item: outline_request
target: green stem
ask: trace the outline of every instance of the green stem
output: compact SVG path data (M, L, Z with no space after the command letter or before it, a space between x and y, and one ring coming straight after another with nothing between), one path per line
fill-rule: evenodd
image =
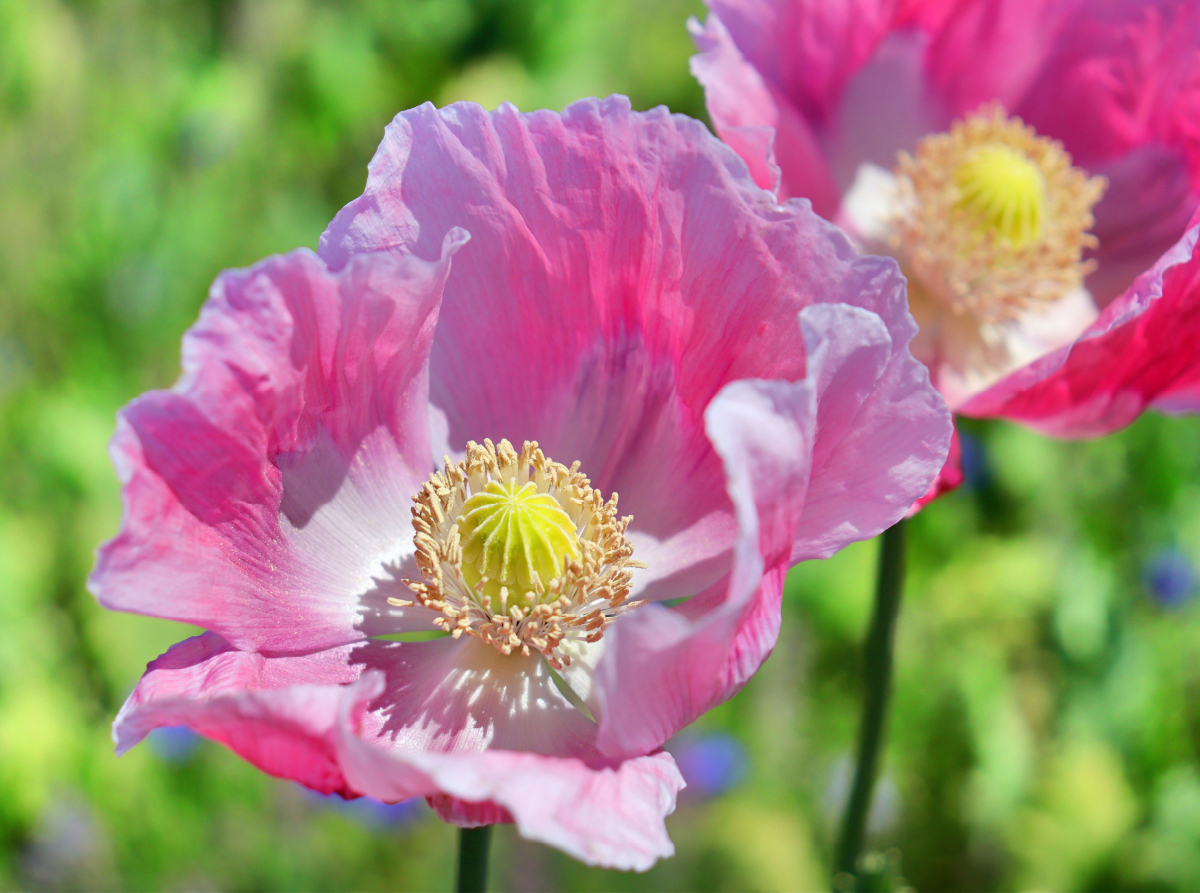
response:
M460 829L458 866L456 881L456 890L460 893L483 893L487 885L487 869L489 850L493 826L486 825L481 827Z
M882 534L880 548L873 613L864 651L865 692L854 779L838 839L834 867L836 874L847 873L857 881L859 859L863 844L882 744L892 675L894 632L900 605L904 579L905 521L901 520Z

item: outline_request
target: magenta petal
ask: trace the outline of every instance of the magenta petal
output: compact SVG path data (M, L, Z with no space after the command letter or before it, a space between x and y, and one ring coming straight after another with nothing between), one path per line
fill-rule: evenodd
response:
M1017 110L1054 51L1060 31L1080 9L1087 6L1092 0L959 0L936 10L938 3L915 3L914 7L929 6L935 9L914 11L914 18L926 27L935 26L926 58L926 69L930 92L936 97L946 118L960 117L974 110L982 103L996 101L1009 110Z
M965 475L962 463L961 445L957 430L955 430L945 463L938 475L927 491L912 507L906 515L912 517L926 505L943 495L956 489L963 483Z
M100 549L89 585L106 607L181 620L213 629L235 646L280 651L318 650L363 637L372 610L387 608L380 586L392 586L412 539L408 500L431 470L426 358L451 253L466 239L461 232L450 234L437 263L377 256L360 258L336 275L308 251L271 258L248 270L226 272L217 280L199 321L184 338L184 375L174 390L148 393L121 411L111 450L122 483L125 515L119 534Z
M1078 164L1093 169L1147 143L1186 151L1197 166L1196 115L1200 108L1200 8L1188 0L1089 0L1070 3L1033 0L1042 21L1057 20L1051 29L1042 29L1043 38L1035 37L1027 9L1031 0L1006 1L1014 27L1012 51L1036 60L1030 39L1039 44L1052 34L1054 38L1026 96L1008 106L1043 133L1062 140ZM1196 176L1192 188L1200 188Z
M1200 200L1193 190L1192 176L1182 151L1151 143L1136 148L1120 158L1096 167L1093 172L1108 179L1108 188L1095 210L1096 224L1093 231L1101 244L1094 254L1098 267L1088 278L1086 284L1097 306L1103 309L1115 298L1124 293L1138 276L1150 268L1178 239L1185 229Z
M706 0L706 4L720 19L743 55L762 75L763 79L786 95L804 117L822 126L834 113L845 85L870 57L892 24L895 0Z
M701 53L691 58L690 66L694 75L705 88L707 108L717 132L746 162L759 186L777 191L781 199L800 197L809 199L820 214L831 217L839 203L838 190L830 167L811 123L778 85L766 82L759 71L743 55L716 14L710 14L704 27L691 23L692 35Z
M742 56L719 18L711 14L703 27L694 18L689 23L689 29L700 52L689 61L690 71L704 87L709 114L720 137L745 160L756 183L763 188L778 191L780 172L775 160L773 145L780 118L780 110L758 71Z
M1109 187L1095 211L1099 269L1087 281L1101 308L1123 291L1177 241L1200 198L1200 146L1195 125L1200 115L1200 10L1192 3L1170 0L1139 2L1120 0L1088 0L1067 20L1044 67L1016 112L1041 131L1062 141L1077 163L1108 179Z
M476 828L486 825L515 823L512 815L508 810L491 800L475 801L465 800L440 792L436 794L426 795L426 801L444 822L463 828Z
M225 745L270 775L292 779L324 793L337 792L353 796L356 792L346 784L337 756L338 735L334 732L343 695L342 684L355 681L359 673L346 662L348 647L296 657L270 657L238 651L212 632L179 643L148 666L147 671L113 723L113 736L119 754L128 750L155 728L182 724Z
M1020 421L1049 434L1066 437L1085 437L1103 434L1130 423L1149 405L1158 399L1170 406L1173 395L1188 393L1200 378L1200 353L1196 349L1196 332L1200 330L1200 220L1194 220L1182 239L1105 311L1078 340L1017 371L967 402L959 411L970 416L1001 416ZM1186 403L1177 397L1178 409Z

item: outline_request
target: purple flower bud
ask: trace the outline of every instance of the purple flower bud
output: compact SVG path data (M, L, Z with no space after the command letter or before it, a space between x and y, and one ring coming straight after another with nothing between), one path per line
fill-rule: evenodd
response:
M990 485L992 478L992 472L984 441L970 434L960 430L959 435L961 455L961 465L964 477L964 484L971 492L978 492Z
M1184 605L1196 595L1196 571L1191 559L1175 547L1166 547L1155 552L1145 564L1143 572L1144 583L1150 596L1163 607L1174 608Z
M168 763L183 763L192 757L202 738L186 726L165 726L153 730L146 739L154 754Z
M671 751L688 786L686 790L693 796L708 798L719 796L738 784L744 776L747 768L747 758L741 743L734 737L724 733L709 733L702 735L688 735L678 738Z
M322 794L309 790L305 792L313 802L327 808L335 809L363 825L377 829L396 828L410 823L418 819L426 810L424 799L420 797L414 797L391 804L366 796L348 800L337 794Z

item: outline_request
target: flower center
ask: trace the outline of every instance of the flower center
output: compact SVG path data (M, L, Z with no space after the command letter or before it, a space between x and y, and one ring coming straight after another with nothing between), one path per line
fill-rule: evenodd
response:
M520 484L515 478L504 482L492 480L466 500L457 522L463 544L462 572L467 584L491 596L498 596L502 586L508 590L510 602L529 607L537 600L537 589L565 574L567 561L580 558L579 540L574 523L556 499L530 481Z
M1094 263L1082 260L1083 251L1099 244L1089 231L1095 222L1091 210L1106 188L1106 181L1075 167L1059 143L1039 136L1017 118L1008 118L999 107L992 107L955 122L948 131L923 138L912 156L901 152L896 170L899 203L890 224L893 246L912 281L925 294L958 314L969 312L985 324L1011 321L1032 306L1056 301L1080 286Z
M482 446L470 441L463 462L446 462L444 472L434 473L414 499L413 516L417 564L424 579L403 581L414 593L416 602L389 598L389 603L402 608L417 603L442 614L433 623L457 637L465 634L481 638L503 653L540 651L556 669L571 663L563 645L572 641L597 642L612 619L641 603L628 601L634 568L646 566L631 559L633 549L625 534L631 517L617 518L617 494L606 501L574 464L570 469L545 457L536 442L526 442L519 455L506 439L495 445L487 439Z

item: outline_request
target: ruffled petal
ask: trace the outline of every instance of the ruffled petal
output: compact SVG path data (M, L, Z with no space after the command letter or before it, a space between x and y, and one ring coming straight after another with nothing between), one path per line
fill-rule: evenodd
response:
M1157 399L1171 407L1172 396L1186 393L1200 377L1200 355L1195 346L1195 334L1200 328L1200 220L1194 219L1182 238L1121 297L1112 302L1080 339L1022 368L967 402L959 411L975 417L998 416L1020 421L1048 434L1066 437L1098 436L1128 424Z
M757 183L777 193L781 199L796 197L808 198L820 213L829 217L838 205L838 190L824 152L811 125L778 86L766 83L759 72L742 54L717 15L711 14L702 28L694 19L688 24L700 53L690 60L691 71L705 88L707 107L715 128L722 139L744 159Z
M659 747L675 732L740 689L773 647L779 628L779 598L790 552L790 536L802 509L816 419L813 389L810 383L740 381L728 385L710 405L705 416L715 447L726 462L729 494L736 508L739 528L732 569L724 579L690 601L684 611L651 603L623 617L606 635L607 646L594 675L602 714L598 746L614 755L643 753Z
M800 316L806 343L820 345L818 358L810 354L809 378L817 390L818 421L809 486L803 516L795 531L791 562L828 557L849 543L873 537L901 519L930 486L946 462L953 431L949 409L930 384L928 370L904 349L898 350L892 333L881 318L860 308L837 305L818 305L805 309Z
M157 727L182 724L226 746L270 775L293 779L324 793L338 792L353 797L356 792L346 783L337 755L338 737L334 732L343 695L342 684L355 681L360 673L347 662L348 647L303 656L270 658L236 650L216 634L206 633L179 643L152 663L114 721L113 736L119 753L124 753Z
M807 0L710 0L712 12L703 28L693 22L691 32L701 53L691 59L692 72L705 88L707 107L718 133L747 160L761 185L768 181L757 173L767 145L780 172L779 196L809 198L820 215L832 220L861 163L893 166L897 149L910 148L923 133L941 126L941 113L929 108L923 65L927 40L919 30L899 27L914 19L891 0L839 0L830 3Z
M221 274L197 323L184 338L184 375L174 390L148 393L121 410L111 450L123 488L125 514L119 535L100 548L89 586L106 607L181 620L213 629L237 647L279 651L319 650L359 638L381 625L394 632L407 622L388 613L385 597L398 589L402 566L412 551L409 500L432 469L427 403L427 354L451 255L466 238L461 231L449 234L440 260L433 263L378 255L360 258L335 275L308 251L271 258L252 268ZM429 618L410 610L407 623L427 626Z
M780 110L759 72L746 60L717 16L711 14L703 26L693 17L687 25L700 53L689 59L689 70L705 89L707 109L715 128L722 139L742 157L759 187L776 192L779 186L780 172L775 160L773 144L780 121Z
M602 762L493 749L476 752L434 752L387 748L356 730L386 686L381 674L369 673L343 702L346 718L342 724L341 753L347 779L360 792L391 802L418 795L427 796L446 819L465 826L511 818L522 836L551 845L588 864L628 870L646 870L658 860L675 853L663 820L674 811L677 793L685 784L671 756L663 752L626 760Z
M479 641L447 639L423 643L365 643L302 656L270 656L236 650L214 633L207 633L176 645L151 665L113 724L119 753L126 751L157 726L184 725L225 745L267 773L297 781L319 791L353 797L366 794L388 801L426 795L445 818L461 825L514 820L523 836L550 844L591 865L642 870L674 852L663 822L684 783L670 755L662 752L629 760L604 759L586 741L596 728L559 695L544 670L519 657L504 658ZM501 749L528 744L536 752ZM547 748L565 755L545 756Z
M673 810L682 779L669 755L661 753L618 762L604 757L595 747L596 725L560 694L541 656L503 655L475 638L465 637L420 643L367 643L354 649L351 660L367 669L352 709L343 723L342 762L349 783L359 792L389 801L424 795L446 820L466 827L500 820L515 822L523 836L555 846L588 863L641 871L674 852L662 820Z
M703 712L735 693L768 656L778 634L781 583L795 556L826 555L854 540L872 536L898 520L929 486L943 464L951 434L949 411L929 386L926 370L904 352L897 361L891 335L881 317L855 306L819 305L802 310L800 320L808 356L808 377L801 382L741 381L727 385L709 406L705 416L708 433L725 466L728 493L735 507L738 532L730 575L676 610L650 604L623 617L605 637L607 645L594 673L602 722L597 744L608 754L637 753L652 749Z

